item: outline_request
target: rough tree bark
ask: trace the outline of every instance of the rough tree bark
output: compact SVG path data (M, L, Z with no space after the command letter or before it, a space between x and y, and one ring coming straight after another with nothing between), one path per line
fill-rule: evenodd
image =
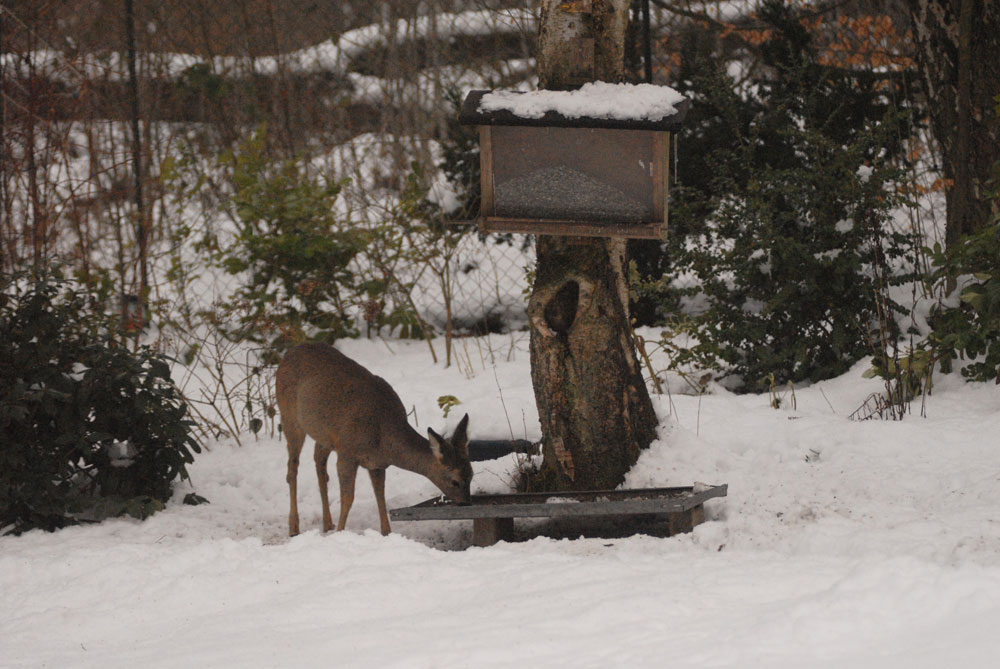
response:
M657 421L641 372L629 323L626 275L627 260L625 240L539 236L537 246L537 271L529 304L532 380L542 428L544 464L535 486L550 490L603 489L616 487L644 449L655 437ZM587 80L620 81L624 78L624 40L629 0L543 0L538 45L539 86L544 89L571 89Z
M982 228L990 219L991 210L989 186L995 164L1000 158L1000 134L994 97L1000 94L1000 0L908 0L917 48L917 57L930 116L932 132L941 149L943 177L954 182L946 193L947 206L946 245L950 247L964 235Z

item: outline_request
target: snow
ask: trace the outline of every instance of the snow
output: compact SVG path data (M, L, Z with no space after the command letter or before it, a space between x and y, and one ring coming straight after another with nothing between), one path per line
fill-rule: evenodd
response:
M671 87L648 84L618 84L603 82L591 82L574 91L558 91L540 90L523 93L503 90L490 92L483 96L479 106L479 112L508 111L521 118L541 118L548 112L555 112L569 118L588 117L621 120L642 120L657 121L676 112L676 106L685 97Z
M901 422L849 422L846 417L879 384L861 378L862 362L843 377L796 390L796 409L771 410L768 396L736 396L714 386L702 397L680 394L684 382L669 375L670 395L653 397L662 422L660 438L641 458L626 482L631 487L729 483L729 497L707 504L708 522L684 536L560 539L537 537L487 548L468 548L471 522L395 522L390 537L379 536L374 496L362 475L346 532L322 535L315 479L308 466L299 471L303 535L288 539L284 448L278 436L212 442L191 468L193 487L181 484L168 508L145 522L123 519L59 531L0 537L0 662L3 666L152 667L198 666L479 667L551 666L708 667L992 667L1000 651L1000 517L1000 387L941 377L926 405L927 419L914 415ZM422 342L367 340L340 341L341 349L387 379L416 414L420 428L451 429L468 410L472 438L539 437L530 379L527 336L515 333L482 338L468 344L486 352L465 368L434 365ZM393 467L386 484L389 508L413 504L437 494L430 481ZM506 491L515 465L510 457L475 465L474 490ZM435 399L446 393L463 401L444 421ZM212 503L194 507L179 502L192 488Z
M510 8L502 10L475 10L418 17L414 20L399 19L388 23L377 23L346 31L338 38L279 55L248 58L233 56L218 56L208 59L193 54L164 52L143 55L151 60L159 77L178 78L193 65L208 65L216 74L240 72L249 67L254 73L268 75L284 69L301 74L348 72L350 61L365 51L384 47L387 35L406 35L414 38L435 37L440 39L493 34L530 33L535 29L536 17L528 9ZM105 79L109 81L124 81L127 76L125 54L116 52L67 54L54 49L40 49L25 53L0 53L0 69L24 77L31 72L42 73L70 84L86 79Z
M523 666L628 667L993 667L1000 652L1000 387L940 377L926 406L927 418L912 415L901 423L848 421L846 417L880 384L860 377L867 360L837 379L795 390L797 409L772 410L767 396L734 396L712 382L709 394L693 397L675 374L665 378L671 394L652 397L661 421L660 436L628 476L629 487L728 483L729 497L707 503L707 522L685 536L557 539L545 524L518 521L522 541L470 549L471 522L395 522L390 537L378 535L378 511L366 476L360 476L347 532L321 535L319 498L311 466L300 467L301 536L287 538L286 452L278 435L212 441L190 468L193 484L181 484L165 510L144 522L122 519L60 531L0 537L0 667L172 667L188 665L218 667L519 667ZM540 430L530 379L528 335L514 333L456 340L457 362L450 368L432 363L425 343L387 339L339 341L339 348L388 380L398 391L419 427L448 432L468 411L472 438L539 438ZM673 112L666 92L634 95L601 83L592 96L501 95L499 104L523 100L529 114L616 114L653 119ZM347 73L359 96L379 101L385 81L348 71L349 58L379 45L380 30L365 27L304 51L253 61L259 72L284 67ZM495 245L468 254L485 276L480 295L459 295L457 309L516 311L525 279L504 274ZM375 175L385 168L376 136L364 135L329 157L342 174L349 163L366 198L348 186L343 198L364 221ZM125 68L119 54L69 56L37 51L34 67L71 80L120 77ZM529 12L470 12L417 23L419 34L476 34L498 16L512 32L531 25ZM427 479L391 468L386 485L389 508L412 505L439 493ZM508 492L517 463L510 457L475 465L474 491ZM191 290L206 302L228 291L211 269L192 267ZM202 60L186 54L164 54L158 65L169 77ZM68 166L64 186L86 194L102 184ZM210 63L216 73L248 67L244 58L218 58ZM190 396L199 397L197 370L177 368ZM436 399L450 394L462 401L444 420ZM457 67L447 78L470 88L483 85ZM726 16L750 3L706 3ZM180 500L192 490L212 502L186 507ZM2 54L3 67L25 67L23 56ZM429 282L415 293L422 307L433 287ZM666 366L662 353L652 355L658 369ZM655 342L658 331L640 331ZM246 361L242 348L230 357Z

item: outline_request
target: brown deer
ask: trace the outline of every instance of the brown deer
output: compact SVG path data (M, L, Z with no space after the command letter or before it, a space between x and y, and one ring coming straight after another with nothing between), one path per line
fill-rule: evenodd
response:
M470 501L470 484L473 473L468 457L467 414L461 421L449 441L428 428L428 438L424 438L409 425L404 405L397 394L387 382L329 345L307 342L290 351L279 364L276 375L276 395L288 450L288 482L290 494L289 534L293 536L299 533L297 502L297 473L300 453L307 434L315 441L315 462L322 502L324 531L333 530L327 488L327 462L331 451L337 451L336 465L340 492L340 514L336 530L343 530L354 498L356 473L359 466L368 469L377 502L383 536L391 531L384 496L385 470L391 464L423 475L437 485L445 495L462 504Z

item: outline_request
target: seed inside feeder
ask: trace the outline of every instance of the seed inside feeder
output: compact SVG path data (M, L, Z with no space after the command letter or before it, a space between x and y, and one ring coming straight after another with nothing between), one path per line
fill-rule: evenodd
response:
M564 165L558 165L537 170L496 184L495 191L497 211L512 217L537 217L554 219L569 218L590 221L640 222L651 219L653 215L651 208L616 187L598 180L583 172Z

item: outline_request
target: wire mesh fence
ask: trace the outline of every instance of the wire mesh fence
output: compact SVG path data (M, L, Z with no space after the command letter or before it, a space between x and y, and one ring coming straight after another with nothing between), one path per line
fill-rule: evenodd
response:
M451 287L443 288L440 283L424 279L418 282L414 298L422 305L425 320L442 330L450 319L453 327L466 332L478 333L521 328L526 322L527 271L534 263L533 248L522 238L513 239L510 243L492 238L480 239L478 234L466 234L459 242L448 275L453 278ZM446 289L449 293L450 307L444 295Z
M413 162L430 180L437 171L438 144L446 141L454 91L471 85L503 86L529 77L535 17L523 2L451 0L317 3L305 0L237 0L225 3L196 0L131 3L120 0L3 0L0 4L0 78L2 82L2 209L0 265L4 271L39 264L54 256L71 257L87 280L113 281L125 295L141 291L140 262L166 269L174 259L177 230L191 225L191 210L177 211L165 179L166 167L194 157L205 163L228 152L257 127L267 124L269 148L276 156L321 156L358 137L377 135L392 144L390 160L360 188L401 188ZM474 235L464 238L449 275L455 287L435 291L428 281L417 281L418 298L432 323L453 309L452 318L471 322L491 314L515 314L527 258L519 246L493 244ZM198 196L207 210L225 200L225 184L208 173ZM136 107L130 105L129 46L135 52ZM449 308L439 293L453 293L459 301ZM140 180L130 158L138 144ZM341 163L341 171L354 177L355 166Z

